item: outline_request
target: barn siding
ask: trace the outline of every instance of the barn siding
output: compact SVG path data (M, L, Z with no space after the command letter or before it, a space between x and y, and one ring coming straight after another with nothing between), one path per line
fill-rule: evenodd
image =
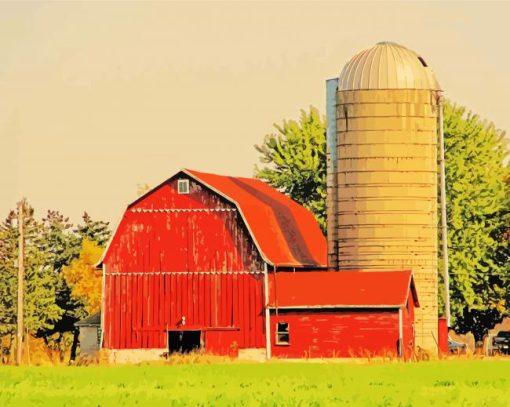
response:
M412 358L415 348L415 340L414 311L415 307L413 298L411 295L408 299L406 306L402 308L403 318L403 347L404 357L407 361Z
M311 310L303 311L287 311L283 312L280 310L278 315L272 314L271 319L271 334L272 354L276 357L293 358L340 357L397 355L398 337L398 310L386 311L382 310L372 311L352 311L338 310L323 312ZM290 345L275 345L275 331L277 322L289 322Z
M167 330L178 329L219 330L223 329L230 331L228 335L206 334L206 349L216 349L217 345L207 345L207 337L213 341L218 337L232 338L240 348L262 348L265 342L263 303L263 273L241 273L189 273L155 274L139 273L107 274L108 317L105 321L107 329L105 336L105 347L116 349L147 348L167 348ZM186 326L179 326L182 316L186 316ZM238 308L239 299L250 306ZM143 285L139 285L141 280L145 281ZM166 280L167 287L162 286ZM110 321L114 321L113 328Z
M204 210L200 212L126 212L120 226L122 236L113 241L106 262L110 271L116 273L174 271L200 272L205 271L226 271L263 270L262 261L254 244L250 241L241 219L235 209L222 211L214 209Z

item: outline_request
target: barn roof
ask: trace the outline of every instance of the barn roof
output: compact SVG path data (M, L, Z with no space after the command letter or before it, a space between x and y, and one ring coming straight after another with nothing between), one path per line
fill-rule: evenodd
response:
M311 271L309 272L285 272L269 273L269 306L275 308L302 309L309 308L398 308L405 305L411 292L415 305L419 306L418 300L411 271Z
M317 222L311 212L263 181L257 179L210 174L184 168L183 172L235 204L263 258L267 263L278 266L300 267L304 266L315 267L327 267L327 242L321 231Z
M171 179L183 173L190 177L234 204L241 215L248 230L263 259L269 264L280 267L327 267L327 243L316 220L311 212L271 186L257 179L219 175L200 172L189 169L183 169L129 205L128 209L142 200ZM109 244L97 266L100 267L110 248ZM111 241L115 238L117 231L113 235Z

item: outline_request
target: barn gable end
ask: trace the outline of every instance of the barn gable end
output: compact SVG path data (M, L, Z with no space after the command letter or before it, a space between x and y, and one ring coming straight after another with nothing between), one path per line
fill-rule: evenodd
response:
M137 200L128 207L105 254L103 261L110 273L155 272L249 271L263 270L262 260L236 208L233 204L182 172L177 174ZM179 194L177 184L180 179L189 179L189 194Z

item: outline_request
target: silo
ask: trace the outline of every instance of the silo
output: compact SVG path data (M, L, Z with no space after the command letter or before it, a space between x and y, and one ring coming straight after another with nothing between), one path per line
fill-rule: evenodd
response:
M438 316L437 291L437 231L437 139L440 86L425 61L413 51L394 43L382 42L355 55L344 67L337 81L335 118L335 125L328 129L328 198L329 254L330 268L340 270L413 270L420 304L415 317L416 345L433 353L437 351L436 345ZM331 95L331 81L327 81Z

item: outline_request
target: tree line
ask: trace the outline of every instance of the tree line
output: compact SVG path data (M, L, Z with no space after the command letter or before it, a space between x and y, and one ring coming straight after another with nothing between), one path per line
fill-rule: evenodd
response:
M25 284L24 291L24 313L25 343L31 338L41 338L49 350L57 351L62 362L68 354L76 351L77 337L73 323L99 310L101 293L101 271L95 269L94 265L99 259L105 246L111 235L111 231L107 222L93 220L85 211L81 223L75 226L68 219L58 211L48 210L45 216L39 220L34 215L34 210L26 201L22 204L25 248L24 253ZM0 226L0 349L1 363L11 363L16 342L18 269L17 265L18 253L18 208L10 212Z
M449 265L452 322L455 329L461 333L472 332L477 340L481 340L484 334L509 313L510 277L509 247L510 227L510 168L507 163L510 155L504 133L490 122L447 100L444 106L444 125ZM260 154L261 166L255 168L255 176L269 183L309 209L315 216L326 235L326 120L315 107L311 107L308 111L302 110L298 120L284 120L282 124L274 124L276 132L266 135L262 144L254 146ZM439 309L444 309L442 270L439 269Z

